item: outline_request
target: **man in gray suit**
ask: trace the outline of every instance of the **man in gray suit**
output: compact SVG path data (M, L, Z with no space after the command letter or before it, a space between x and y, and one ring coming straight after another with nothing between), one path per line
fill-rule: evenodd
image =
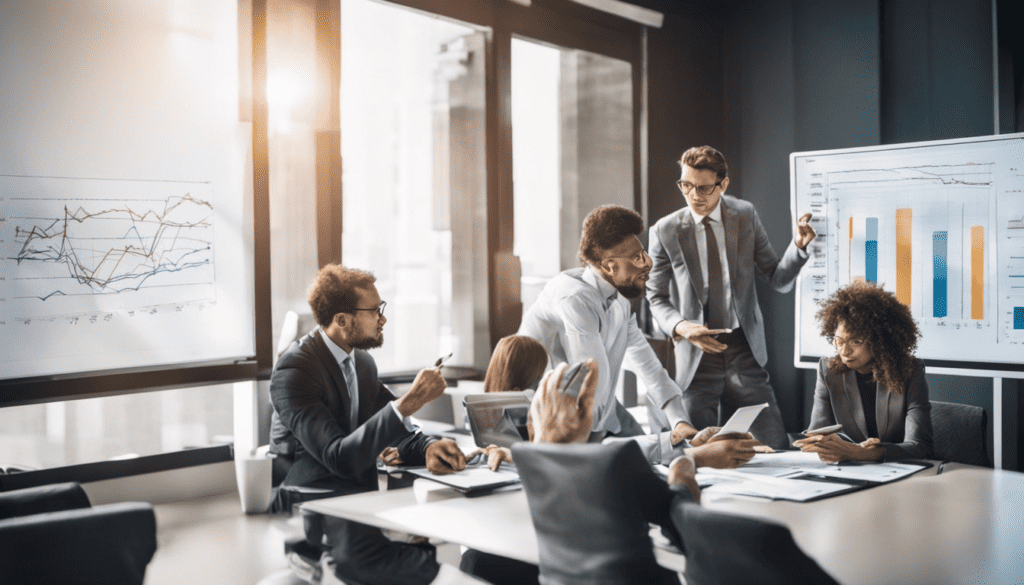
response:
M770 406L761 413L750 432L762 442L776 448L788 446L785 430L765 366L767 356L764 326L755 286L755 276L761 275L779 292L788 292L809 256L805 248L816 236L807 213L798 219L795 237L780 261L752 204L724 194L729 184L727 164L723 155L714 148L705 146L688 149L680 158L681 177L677 184L689 206L660 219L650 232L650 253L653 263L646 292L655 320L675 339L676 383L684 389L682 399L691 424L697 428L721 424L739 407L767 402Z

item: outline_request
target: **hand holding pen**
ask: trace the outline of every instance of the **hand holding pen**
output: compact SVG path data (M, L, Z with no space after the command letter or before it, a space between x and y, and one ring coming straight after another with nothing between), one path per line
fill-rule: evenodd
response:
M413 414L425 405L441 396L447 385L440 371L445 360L451 357L450 353L447 357L439 358L433 368L426 368L420 371L415 378L409 391L396 401L396 405L400 414L405 417Z

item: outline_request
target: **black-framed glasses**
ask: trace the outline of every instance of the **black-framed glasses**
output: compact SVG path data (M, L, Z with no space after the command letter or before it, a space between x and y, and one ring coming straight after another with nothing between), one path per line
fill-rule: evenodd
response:
M628 257L622 256L609 256L606 258L614 258L627 259L632 263L637 266L644 266L649 258L649 257L645 250L642 248L636 255Z
M707 196L711 194L722 184L723 180L713 184L703 185L698 186L684 181L681 179L676 181L677 186L683 193L688 194L695 190L696 190L699 195L703 196Z
M353 311L376 311L379 317L383 317L385 309L387 303L386 301L382 301L377 307L369 308L354 308Z

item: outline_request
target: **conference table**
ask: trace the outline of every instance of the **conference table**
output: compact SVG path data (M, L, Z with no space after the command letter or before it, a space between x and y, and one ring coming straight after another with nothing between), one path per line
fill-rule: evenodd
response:
M938 464L900 481L811 502L800 503L734 495L706 494L701 500L705 507L769 520L788 526L800 547L842 584L1024 583L1024 477L1022 473L947 463L940 474ZM303 503L303 509L385 528L424 536L531 563L538 563L538 548L525 493L519 489L470 498L426 479L417 479L432 485L350 495ZM683 572L686 559L652 528L658 562L667 568Z

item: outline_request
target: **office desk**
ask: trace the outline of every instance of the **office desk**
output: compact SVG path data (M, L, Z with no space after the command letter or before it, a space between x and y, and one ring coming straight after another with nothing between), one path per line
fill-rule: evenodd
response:
M707 507L773 520L789 527L799 545L843 584L940 583L1015 583L1024 580L1024 474L949 464L941 475L936 475L934 467L902 481L810 503L775 501L739 496L707 496L702 503ZM453 491L439 496L448 498L418 505L411 488L387 492L377 492L306 502L304 509L435 538L528 562L537 563L537 546L524 491L517 491L467 499ZM681 572L686 565L683 555L658 547L654 548L660 564Z

